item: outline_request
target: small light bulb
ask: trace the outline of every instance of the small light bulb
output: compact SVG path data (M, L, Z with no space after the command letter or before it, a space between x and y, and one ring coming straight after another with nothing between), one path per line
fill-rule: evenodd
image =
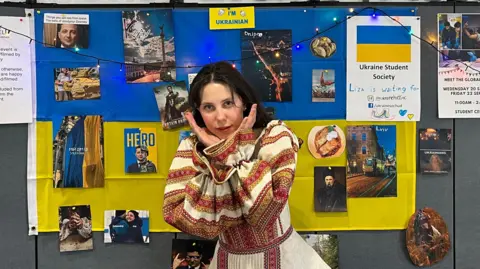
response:
M259 62L259 60L256 60L257 65Z
M233 66L231 67L236 68L236 65L234 64L231 65Z
M276 57L279 57L280 55L277 51L275 54Z
M317 26L316 31L317 32L319 32L319 28Z
M300 47L300 45L297 44L296 47L298 50Z
M349 11L351 13L355 10L352 8L350 8Z
M77 46L75 49L76 53L77 52L80 50Z
M335 17L334 16L333 21L336 21L338 19Z

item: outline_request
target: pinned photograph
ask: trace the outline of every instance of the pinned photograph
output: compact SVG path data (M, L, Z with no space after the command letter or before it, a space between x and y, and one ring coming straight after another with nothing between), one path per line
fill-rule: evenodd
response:
M441 129L427 128L419 130L419 153L420 171L424 174L446 174L450 172L452 166L451 162L452 148L451 150L452 133L452 129Z
M124 131L124 141L125 163L125 173L157 173L157 159L156 128L126 128Z
M292 53L291 49L292 37L292 30L241 30L241 42L242 72L246 80L258 91L262 101L267 102L292 102Z
M63 206L59 207L59 244L60 252L80 251L93 249L92 221L90 207L89 205L79 205L75 206Z
M465 73L461 68L464 64L473 68L479 68L480 66L480 38L480 33L477 31L480 27L480 15L476 14L468 14L449 13L445 14L438 14L438 47L442 52L439 56L439 68L444 70L448 69L448 71L439 71L440 74L449 76L449 77L453 76L457 73ZM466 74L473 75L467 72Z
M265 112L270 116L274 118L275 116L275 107L265 107Z
M188 93L185 81L179 81L177 82L167 84L153 88L158 108L160 112L162 125L164 130L168 130L188 125L186 118L184 117L184 113L192 110L188 103Z
M329 58L333 56L336 51L336 44L333 40L328 37L322 36L320 36L313 39L310 44L310 49L312 54L317 57L322 58Z
M335 102L335 70L318 69L314 69L312 72L312 102Z
M172 264L171 268L176 269L208 269L214 255L216 245L217 241L203 240L173 239L172 244Z
M70 49L85 49L89 47L89 14L64 14L44 13L44 21L43 42L46 47L50 47Z
M171 9L159 9L155 10L142 10L122 11L124 54L126 65L126 79L128 83L137 83L168 82L175 81L176 77L176 69L174 33L173 18Z
M450 250L451 244L449 233L445 221L436 211L431 208L426 207L418 210L412 215L408 223L406 238L407 249L411 260L416 266L423 267L430 266L443 260Z
M179 144L180 144L182 140L186 139L188 137L192 134L192 131L190 130L182 130L181 132L180 130L179 137Z
M301 236L306 242L309 246L313 248L328 266L332 269L339 269L339 241L337 235L319 234L301 234Z
M363 126L347 126L347 194L348 198L361 197L397 197L396 148L396 125L365 125Z
M462 37L463 33L462 29L463 27L462 18L462 14L456 14L453 13L449 14L438 14L438 39L439 49L448 50L456 50L462 48Z
M198 73L189 73L188 76L188 80L189 86L190 88L192 84L197 74Z
M457 34L456 37L460 39L461 44L460 48L464 50L480 50L480 35L479 31L480 27L480 14L463 14L460 19L461 25L457 27L457 24L453 25ZM461 40L460 37L460 33L461 35Z
M103 143L104 139L103 132L103 120L102 116L94 115L86 115L82 116L64 116L60 121L54 120L53 123L54 128L53 155L53 182L54 188L87 188L104 187L105 178L104 161L104 148Z
M316 212L347 212L346 177L346 167L314 167L314 194L315 192L314 207Z
M316 126L312 128L309 134L308 139L308 148L313 157L317 159L329 158L338 157L344 152L346 146L346 142L345 135L342 129L335 125L330 125L326 126Z
M105 227L104 230L104 243L149 243L149 211L143 210L106 210L104 216L105 217L104 222Z
M100 88L100 78L99 69L96 65L95 67L64 68L54 69L54 79L55 101L62 101L85 100L100 99L101 95Z

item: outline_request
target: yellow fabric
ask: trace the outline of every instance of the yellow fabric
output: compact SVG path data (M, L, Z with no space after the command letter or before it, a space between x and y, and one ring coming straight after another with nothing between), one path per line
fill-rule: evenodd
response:
M37 122L37 193L39 232L58 231L58 206L89 204L92 212L93 231L104 231L104 211L125 208L133 208L150 211L150 232L179 232L163 221L162 206L165 181L171 161L178 146L179 130L171 131L163 131L160 123L112 122L104 122L105 187L85 189L54 189L52 181L53 164L52 145L52 122ZM295 180L289 201L293 226L299 231L358 230L382 230L405 229L409 218L415 212L416 139L416 122L392 123L376 122L348 122L348 125L396 125L398 178L397 197L387 198L347 198L347 212L321 213L314 212L314 183L313 176L314 166L346 166L346 149L339 158L317 160L310 154L307 144L309 131L313 126L335 124L343 129L346 135L347 122L343 120L327 121L285 121L304 142L299 152L298 162ZM125 174L124 169L123 133L125 128L157 128L158 154L157 174Z
M86 188L103 187L104 169L101 159L100 153L102 149L100 144L101 124L101 118L98 116L86 116L84 124L85 146L86 150L87 149L84 153L83 170L83 186Z

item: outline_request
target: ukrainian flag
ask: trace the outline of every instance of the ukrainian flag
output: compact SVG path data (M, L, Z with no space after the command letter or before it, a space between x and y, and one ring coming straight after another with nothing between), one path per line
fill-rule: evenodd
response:
M411 62L411 42L410 27L407 26L408 30L401 26L379 26L364 25L360 26L357 26L357 62Z

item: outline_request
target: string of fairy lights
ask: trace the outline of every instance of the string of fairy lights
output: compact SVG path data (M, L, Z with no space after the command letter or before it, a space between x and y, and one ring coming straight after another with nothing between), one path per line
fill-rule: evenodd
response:
M334 16L332 25L324 29L315 28L315 34L309 38L304 39L297 42L292 42L292 45L286 46L281 48L275 49L275 56L279 57L281 52L293 48L300 49L302 43L309 42L316 38L346 22L353 17L359 16L366 11L373 11L370 15L373 19L379 16L385 16L392 20L405 29L410 35L427 44L445 58L459 63L466 67L465 71L470 68L480 74L480 70L476 69L462 61L457 59L451 58L446 54L435 46L435 41L424 39L414 33L407 27L401 23L398 17L389 15L388 13L381 9L374 7L367 7L357 10L349 7L349 14L345 19L339 20ZM164 65L160 66L156 65L151 65L147 63L130 63L117 61L103 58L87 54L81 52L79 48L52 48L63 50L80 56L97 60L97 67L100 67L101 62L120 64L120 70L122 70L124 66L135 66L137 65L145 67L150 67L170 70L176 68L199 68L204 66L202 65L187 65L183 66L175 65ZM16 34L24 37L28 39L30 44L33 42L51 47L52 45L45 43L13 30L4 27L0 25L0 29L4 29L10 33ZM236 67L235 63L244 60L255 58L258 56L263 55L268 53L272 53L272 51L267 51L263 52L259 52L258 55L254 55L237 59L226 59L224 60L232 63L233 67ZM213 61L209 55L208 62L210 63ZM457 70L461 69L457 66Z

